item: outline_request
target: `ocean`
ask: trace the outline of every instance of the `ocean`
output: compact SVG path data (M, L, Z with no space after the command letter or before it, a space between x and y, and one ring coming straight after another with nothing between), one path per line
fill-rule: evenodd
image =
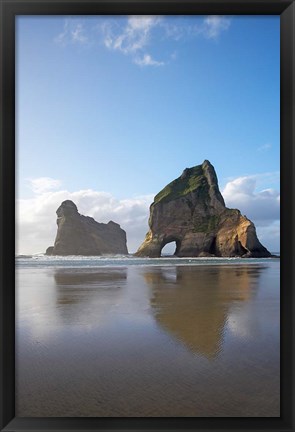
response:
M163 257L158 259L135 258L128 256L98 257L51 257L38 255L16 257L16 416L21 417L263 417L280 417L280 259L198 258Z

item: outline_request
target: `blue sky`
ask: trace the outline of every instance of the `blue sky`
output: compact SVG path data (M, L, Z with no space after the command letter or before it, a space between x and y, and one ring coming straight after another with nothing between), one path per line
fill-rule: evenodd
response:
M81 213L88 214L103 222L110 218L118 222L127 232L131 252L137 249L147 229L148 206L156 193L187 168L201 163L208 158L216 169L221 190L229 207L237 207L255 222L262 242L272 250L279 250L279 17L224 17L220 16L178 17L149 16L113 17L26 17L17 18L16 48L17 96L17 195L19 202L19 252L40 252L53 242L56 230L55 213L59 199L75 198ZM40 231L34 234L33 225L40 221ZM46 222L47 230L41 229L41 221Z

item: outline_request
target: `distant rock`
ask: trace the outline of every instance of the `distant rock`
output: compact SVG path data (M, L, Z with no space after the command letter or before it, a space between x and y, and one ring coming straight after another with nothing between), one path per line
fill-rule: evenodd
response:
M121 254L128 254L126 242L126 232L115 222L111 221L106 224L96 222L93 218L79 214L77 207L72 201L66 199L57 210L57 222L58 228L54 246L47 247L46 255L84 255L89 256L94 255Z
M183 171L182 175L170 183L156 195L150 207L149 230L144 241L136 253L136 256L145 257L160 257L162 248L168 243L175 241L176 245L175 255L179 257L208 257L212 256L223 257L271 257L270 253L258 240L254 224L237 209L228 209L225 205L224 200L219 190L217 177L214 168L209 161L205 160L202 164L191 168L187 168Z
M54 246L51 246L47 248L46 251L46 255L53 255L54 253L53 254L54 249Z

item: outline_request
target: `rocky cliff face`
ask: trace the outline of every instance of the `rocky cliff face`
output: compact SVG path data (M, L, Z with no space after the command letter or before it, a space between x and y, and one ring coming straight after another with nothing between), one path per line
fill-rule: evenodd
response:
M268 257L272 255L258 240L254 224L245 216L241 215L239 210L226 208L223 198L219 190L217 178L214 168L209 161L205 160L202 165L185 169L180 177L170 183L156 195L150 207L149 230L144 241L136 253L137 256L157 257L161 256L161 250L168 243L175 241L176 245L175 255L179 257L207 256L230 257Z
M91 217L84 216L78 213L76 205L71 200L65 200L57 210L57 221L58 229L54 245L45 250L47 255L87 255L124 254L128 254L126 243L126 232L116 223L111 221L107 224L97 222Z

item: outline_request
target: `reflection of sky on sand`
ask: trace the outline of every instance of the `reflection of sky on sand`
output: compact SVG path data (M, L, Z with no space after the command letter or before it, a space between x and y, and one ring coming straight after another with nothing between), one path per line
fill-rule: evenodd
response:
M54 274L55 290L55 310L59 320L68 325L97 325L105 320L112 312L121 301L124 294L122 291L126 287L127 273L127 268L122 268L118 269L112 269L112 271L98 271L66 270L56 270Z
M58 329L74 331L79 334L93 331L100 326L112 327L115 322L119 322L122 329L135 325L152 325L153 319L161 329L191 350L209 359L217 356L222 349L226 333L239 338L255 338L261 326L267 326L267 315L263 324L260 315L264 313L262 307L257 313L257 304L251 302L259 287L259 280L264 271L264 266L252 266L181 267L172 267L142 268L138 270L128 268L88 269L59 269L37 272L34 276L34 285L30 285L31 278L26 282L26 276L22 275L22 289L18 291L19 300L23 304L18 319L35 340L50 338Z
M177 267L168 269L160 268L155 271L144 273L145 280L151 286L152 292L151 304L155 318L162 327L193 351L209 358L214 358L222 349L224 338L224 333L227 327L235 332L237 336L249 337L256 332L256 323L252 323L252 329L244 325L252 322L250 309L243 315L243 309L255 294L258 286L257 281L263 271L263 267L240 267L218 266L213 269L208 267L188 268ZM233 315L230 310L234 310Z
M16 381L17 385L16 402L18 416L160 416L276 416L279 412L279 340L278 263L266 267L253 265L233 266L179 266L152 267L142 266L92 269L21 269L17 272Z
M71 331L77 334L94 331L97 327L108 326L117 319L123 319L120 325L130 326L135 322L147 323L151 321L151 316L146 313L150 307L147 295L147 290L140 275L135 272L128 275L128 268L120 267L105 269L101 268L97 271L93 269L65 269L39 270L33 273L33 284L31 269L29 272L23 271L21 279L21 289L17 289L17 305L22 305L17 314L19 324L30 333L30 338L38 340L43 339L44 341L59 332Z
M280 314L278 298L279 291L279 286L274 285L277 276L273 268L265 268L261 267L259 271L260 276L257 280L257 285L255 294L255 298L244 303L240 303L236 302L231 306L227 321L227 329L235 338L256 340L270 338L275 342L274 337L279 338L279 318ZM253 284L254 280L253 277L254 273L250 271L249 274Z
M64 325L72 326L77 333L86 332L94 327L105 323L122 299L122 291L126 285L127 272L125 268L106 271L64 270L37 271L34 277L34 283L32 283L32 275L22 275L22 289L18 291L18 299L17 303L22 305L18 318L22 324L30 333L32 338L45 340L56 333L59 329L65 330Z

